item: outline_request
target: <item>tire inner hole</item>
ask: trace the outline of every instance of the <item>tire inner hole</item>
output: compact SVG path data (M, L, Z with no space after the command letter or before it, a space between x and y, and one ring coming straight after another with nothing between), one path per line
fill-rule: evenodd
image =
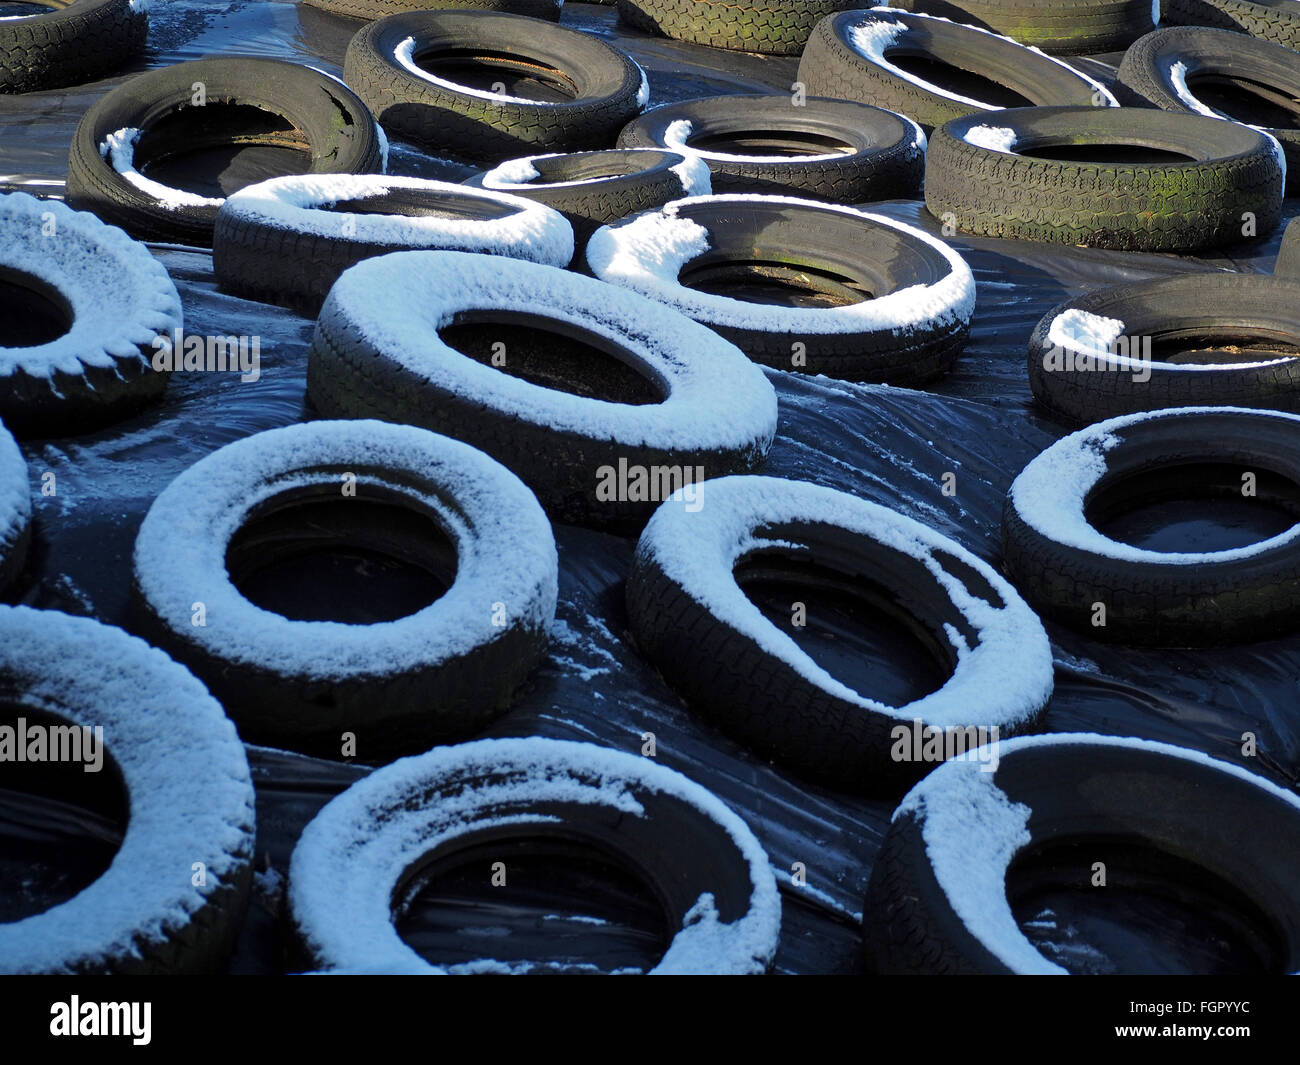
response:
M1300 345L1282 333L1272 333L1266 330L1228 329L1209 331L1199 329L1172 331L1153 336L1151 342L1151 357L1153 361L1172 364L1205 365L1236 365L1245 363L1266 362L1284 358L1300 358Z
M1271 129L1289 129L1300 128L1300 100L1281 89L1249 79L1206 72L1189 74L1187 80L1188 88L1196 98L1208 107L1234 120Z
M168 113L142 131L135 147L134 165L141 174L170 187L213 198L225 197L248 185L277 176L298 175L309 171L313 162L311 145L305 133L280 115L255 106L208 99L204 106L185 106Z
M484 198L470 195L460 196L422 192L418 190L391 189L386 194L320 204L315 209L342 214L394 215L416 218L462 219L477 221L501 219L519 213L519 209Z
M126 832L129 813L128 794L119 767L106 748L108 737L104 737L103 760L99 771L87 771L91 752L87 747L64 746L65 761L5 761L0 793L0 923L15 922L70 900L105 873L117 853ZM38 753L29 742L34 729L43 730L45 756L52 754L56 736L69 737L70 721L0 696L0 726L17 730L21 718L29 738L24 754ZM70 742L85 743L80 737Z
M1044 144L1037 145L1021 144L1016 145L1016 154L1041 159L1100 165L1131 165L1135 164L1178 165L1194 160L1192 156L1185 153L1137 144L1113 143L1079 144Z
M256 507L229 543L225 562L232 582L242 595L256 606L296 621L328 621L361 625L393 621L415 613L438 600L453 584L457 568L456 544L433 515L399 493L357 480L355 496L343 496L343 476L326 485L314 485L284 493Z
M400 938L428 962L445 967L489 958L509 964L526 964L552 972L648 970L657 965L672 939L668 915L653 891L626 862L590 842L551 837L501 839L462 846L407 877L395 894L394 924Z
M1284 533L1300 521L1300 486L1290 479L1258 467L1230 463L1190 462L1164 466L1125 477L1103 480L1086 501L1085 515L1090 524L1109 538L1142 549L1161 552L1213 552L1245 547ZM1253 474L1253 483L1242 475Z
M820 308L852 305L872 299L876 294L865 282L830 269L761 260L751 261L707 261L685 264L679 275L679 284L697 291L764 305Z
M665 157L657 152L629 151L566 155L550 159L535 159L533 165L539 176L531 180L529 184L552 184L606 178L614 178L638 173L655 165Z
M432 48L413 54L413 60L417 66L431 74L457 85L486 92L508 95L539 102L562 103L576 99L581 93L577 82L562 71L540 61L527 59L513 53L488 51L472 48Z
M885 50L884 57L887 62L912 77L949 92L999 108L1007 108L1033 106L1034 102L1006 85L980 74L949 63L928 52L903 48Z
M524 312L493 310L462 311L437 332L444 342L471 359L541 387L588 398L632 405L663 403L668 390L636 356L608 338L577 325Z
M838 138L804 131L776 130L741 130L724 132L701 132L687 137L687 145L698 150L724 154L785 157L836 155L852 155L856 149Z
M0 347L33 347L52 342L67 334L74 324L74 315L70 303L58 290L41 279L10 267L0 266L0 324Z
M1029 848L1015 858L1006 876L1007 896L1019 928L1042 955L1074 974L1281 974L1286 964L1280 934L1271 920L1238 888L1206 869L1131 837L1074 837ZM1106 886L1093 886L1094 863L1104 863Z

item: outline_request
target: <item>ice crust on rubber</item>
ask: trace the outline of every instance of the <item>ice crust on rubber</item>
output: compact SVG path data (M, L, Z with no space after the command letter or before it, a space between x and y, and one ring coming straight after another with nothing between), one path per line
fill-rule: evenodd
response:
M393 925L391 891L411 864L440 845L490 827L543 825L554 818L526 811L528 806L553 802L605 805L636 819L647 815L636 793L664 793L689 804L725 829L748 865L751 887L749 910L730 925L719 922L711 893L702 893L652 974L763 972L774 955L780 927L780 899L765 851L744 822L714 795L682 775L644 758L591 744L532 737L481 740L402 759L367 776L330 802L305 829L291 859L289 892L293 914L314 952L332 968L402 973L443 972L420 957L398 937ZM438 785L490 774L496 779L438 791ZM507 803L524 808L495 816L480 816L480 810ZM504 963L483 959L472 964L494 972Z
M148 360L154 339L182 326L182 312L178 292L168 273L143 244L88 212L78 212L59 201L39 200L25 193L0 194L0 264L36 277L61 292L70 303L74 322L67 333L45 344L25 347L0 347L0 379L20 371L32 377L51 378L56 371L80 377L88 366L112 368L117 360Z
M920 326L940 325L956 321L969 322L975 303L975 281L968 265L952 248L918 229L886 217L850 207L795 198L736 194L678 200L625 222L597 229L587 245L587 260L596 276L663 302L696 319L728 327L814 335L880 331L908 332ZM688 289L677 280L684 265L710 249L707 228L677 213L698 203L741 204L752 201L789 204L848 214L862 221L906 234L938 250L950 264L950 272L933 285L915 285L854 304L829 308L793 308L763 305Z
M1057 441L1029 463L1012 484L1009 497L1019 516L1040 534L1057 543L1113 560L1166 566L1219 564L1245 559L1300 540L1300 523L1271 538L1239 548L1213 552L1161 552L1142 549L1108 538L1088 522L1083 508L1088 495L1107 473L1106 453L1121 443L1123 429L1147 420L1184 417L1188 415L1232 413L1294 421L1300 433L1300 415L1249 408L1223 407L1170 408L1113 418L1087 427Z
M108 135L99 146L100 153L126 182L153 199L164 209L175 210L185 207L218 207L225 201L221 198L211 198L163 184L146 177L134 167L134 147L141 133L138 128L125 127Z

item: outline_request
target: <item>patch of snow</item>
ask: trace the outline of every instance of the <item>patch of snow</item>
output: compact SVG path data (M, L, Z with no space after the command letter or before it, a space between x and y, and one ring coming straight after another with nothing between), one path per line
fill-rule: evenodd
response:
M424 81L454 92L492 101L496 103L520 104L535 107L555 107L558 102L538 100L514 96L504 93L496 93L467 86L442 78L420 67L414 60L415 41L413 37L407 37L396 45L393 59L407 72Z
M224 202L222 198L212 198L162 184L141 174L134 166L134 147L141 133L140 129L124 127L109 135L99 146L100 153L126 182L156 201L163 209L176 210L185 207L218 207Z
M1002 153L1014 154L1018 136L1013 129L979 124L972 126L963 134L963 138L967 143Z
M153 0L129 0L129 6L132 12L139 13L147 13L151 11L153 6Z
M1158 27L1161 20L1161 0L1152 0L1151 6L1153 27Z
M0 422L0 562L4 561L4 553L27 526L31 517L32 507L27 465L18 444Z
M706 162L699 155L677 153L682 161L671 166L671 171L677 176L683 191L684 198L710 195L712 191L711 182L711 172Z
M485 173L482 179L483 187L493 189L529 184L542 176L533 164L534 156L505 161ZM542 158L558 158L559 152Z
M1062 349L1091 354L1109 361L1132 362L1135 366L1137 361L1127 358L1121 360L1111 353L1111 345L1124 333L1125 325L1122 320L1104 317L1078 308L1068 308L1053 319L1049 327L1048 340Z
M639 73L639 87L636 96L636 104L638 109L644 109L648 103L650 98L650 88L647 76L643 68L635 60L631 60Z

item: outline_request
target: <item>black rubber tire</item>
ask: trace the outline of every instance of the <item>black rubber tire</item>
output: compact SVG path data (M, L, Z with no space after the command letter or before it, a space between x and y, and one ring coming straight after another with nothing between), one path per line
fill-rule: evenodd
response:
M465 184L527 198L560 212L573 226L574 262L585 265L584 249L592 233L602 225L644 210L654 209L680 197L710 192L708 173L702 162L704 188L699 188L699 181L683 180L682 167L691 167L692 161L675 152L647 149L612 149L607 151L536 156L527 159L539 176L526 182L503 181L495 171L483 172L467 180Z
M653 302L574 273L528 263L449 252L411 252L363 262L341 277L321 311L308 362L308 397L320 412L336 417L375 417L414 424L461 438L496 458L526 482L555 521L637 529L654 509L657 499L601 498L602 471L635 466L651 471L700 467L705 478L750 470L762 463L776 430L776 397L766 377L723 339ZM480 335L478 349L469 355L444 341L437 330L461 324L495 326L504 332ZM381 320L411 334L422 327L428 341L378 344L374 338ZM729 397L729 418L710 422L700 417L724 389ZM491 364L490 337L509 336L500 349L513 376ZM402 293L402 303L377 305L372 293L377 284ZM590 356L593 347L607 357L597 363Z
M988 29L1050 54L1081 55L1122 50L1138 37L1154 28L1152 0L1069 0L1063 3L1056 0L899 0L894 6Z
M895 198L912 198L919 192L924 164L924 138L913 122L891 112L845 100L809 98L796 107L790 95L735 95L700 99L657 107L629 123L619 135L619 147L654 147L674 151L685 150L669 139L673 124L685 121L691 125L686 141L737 137L745 151L721 154L754 155L754 160L702 156L710 168L713 192L801 195L843 204ZM849 148L848 154L825 155L827 142ZM790 158L778 158L790 151L804 153Z
M928 131L952 119L985 110L935 91L860 53L851 43L851 32L861 24L876 22L904 27L886 53L892 52L942 62L991 80L1013 94L1011 99L1023 106L1112 106L1112 100L1099 84L1054 59L1032 51L1007 38L921 15L851 11L830 16L818 23L801 58L798 77L810 94L869 103L908 116Z
M1105 854L1107 885L1141 884L1151 894L1153 873L1169 897L1205 902L1188 876L1190 863L1206 874L1211 891L1224 882L1264 919L1254 927L1251 945L1281 973L1300 970L1300 805L1293 794L1239 767L1165 744L1107 736L1067 733L1017 739L1001 745L996 768L962 759L948 761L912 791L893 816L870 875L862 918L867 968L878 974L993 974L1062 972L1017 927L1008 897L1006 868L1019 857L1054 846L1078 846L1078 857L1044 873L1058 887L1091 891L1092 861ZM989 822L1024 818L1024 840L1012 848L990 837ZM1133 956L1119 972L1151 972L1147 956ZM1119 840L1128 845L1124 860L1113 860L1106 849ZM958 911L978 912L981 927L972 927Z
M1300 51L1300 11L1296 11L1288 0L1162 0L1162 24L1204 26L1241 32Z
M556 599L556 554L549 524L526 487L485 455L455 440L384 422L315 422L257 433L219 449L181 474L154 500L135 541L133 598L135 625L149 640L170 650L203 678L239 724L245 740L341 758L344 732L353 733L355 757L371 763L470 736L501 715L544 653ZM323 544L356 547L410 562L448 582L448 592L417 612L380 625L326 623L291 619L253 605L235 585L251 570L316 549ZM353 498L383 506L385 517L336 518L318 507L340 498L344 472L355 475ZM428 521L440 526L456 555L429 537ZM204 625L194 625L195 603L205 604ZM255 532L242 533L257 518Z
M244 749L233 725L201 683L162 652L123 632L93 620L21 607L0 607L0 703L32 725L102 729L103 770L116 774L125 797L125 831L111 864L98 879L67 901L19 921L0 925L0 971L26 973L160 975L221 972L235 945L249 899L255 834L254 793ZM7 765L7 776L21 769Z
M222 57L175 64L139 75L98 99L81 118L71 144L66 199L71 205L88 211L144 240L211 247L213 225L220 204L171 207L126 181L100 153L109 136L123 128L141 129L139 145L149 158L207 145L233 143L229 130L204 131L200 122L205 108L191 106L196 82L205 85L206 104L252 105L291 124L292 132L276 136L276 142L308 148L311 154L310 173L371 173L383 170L381 132L363 102L339 80L308 67L274 59ZM160 120L184 113L189 127L181 135L170 125L164 138L150 133Z
M1045 616L1085 632L1097 640L1136 646L1200 647L1267 639L1300 626L1300 417L1279 412L1223 408L1176 408L1097 423L1059 442L1028 465L1013 484L1003 510L1003 566L1023 595ZM1195 466L1210 463L1256 474L1258 496L1298 522L1271 546L1233 553L1174 555L1128 547L1099 534L1093 522L1132 507L1135 502L1186 498L1189 494L1241 499L1243 480L1239 477L1207 482ZM1080 463L1095 463L1102 472L1086 490L1076 481L1059 481L1062 461L1077 469ZM1060 529L1066 525L1085 534L1073 544L1065 543ZM1104 625L1093 624L1096 604L1105 606Z
M722 196L682 200L655 214L639 216L599 231L588 244L588 262L595 276L660 299L732 341L753 360L769 367L847 379L914 386L936 379L949 371L967 340L975 286L961 257L918 231L859 211L786 198L747 198ZM645 220L656 224L663 218L685 220L704 229L708 246L681 265L676 283L665 286L625 272L636 265L641 242L627 239ZM843 328L811 317L884 307L880 300L916 286L954 288L943 297L943 309L922 320ZM766 280L804 291L814 306L791 308L789 322L759 324L759 313L777 310L738 298L721 297L689 287L705 282L754 280Z
M932 215L962 231L978 235L1125 250L1191 252L1241 241L1253 214L1252 235L1272 232L1281 217L1283 178L1273 142L1254 129L1217 119L1134 108L1023 108L953 120L932 135L927 156L925 202ZM1019 150L1069 145L1132 146L1170 151L1189 157L1185 162L1074 162L999 151L969 143L963 137L972 127L988 124L1015 131Z
M432 10L436 11L483 10L558 21L562 10L563 0L301 0L306 4L338 15L370 21L405 12Z
M859 0L756 0L735 4L711 0L615 0L620 20L638 29L695 44L772 55L798 55L817 21L828 14L854 7Z
M1039 405L1075 425L1085 425L1115 416L1168 407L1233 406L1300 412L1300 293L1300 280L1236 273L1201 273L1154 279L1106 288L1062 303L1042 318L1029 339L1029 382ZM1181 338L1183 352L1246 346L1238 367L1170 369L1170 362L1152 358L1148 380L1143 366L1126 371L1096 368L1094 358L1066 365L1064 348L1049 337L1054 319L1071 308L1122 322L1127 341L1114 347L1123 356L1147 339ZM1261 342L1258 349L1241 344L1248 337ZM1292 357L1267 349L1270 341Z
M1273 276L1280 278L1288 278L1300 280L1300 221L1293 218L1286 227L1275 262Z
M1280 127L1263 126L1258 121L1249 124L1266 130L1280 142L1287 159L1287 192L1293 194L1300 190L1300 101L1300 54L1285 47L1224 30L1190 27L1161 29L1140 39L1129 49L1120 65L1116 90L1126 105L1155 107L1170 112L1198 113L1197 109L1181 97L1170 73L1174 63L1182 62L1186 68L1185 77L1203 77L1230 84L1243 82L1257 85L1274 97L1279 107L1290 112L1291 125ZM1237 119L1208 105L1204 105L1232 122Z
M532 737L484 740L430 752L374 772L331 801L304 830L290 861L288 895L290 921L307 962L328 972L421 973L468 971L520 972L520 967L486 959L463 966L439 966L426 961L400 938L392 923L424 884L480 847L526 840L593 849L640 881L663 910L670 942L653 973L762 974L771 964L779 939L781 901L765 851L742 820L703 787L648 758L591 744ZM590 972L587 966L542 960L522 971ZM701 929L692 929L697 917L704 919L709 939L683 950Z
M500 160L544 151L567 152L610 147L618 130L641 109L643 74L638 65L619 49L588 34L521 16L484 12L416 12L384 18L361 29L351 40L344 59L344 76L390 133L420 145L470 159ZM554 103L520 102L515 98L468 91L448 82L442 85L410 73L397 59L397 49L408 39L413 39L412 62L433 51L496 57L520 70L546 71L571 99Z
M566 220L510 196L467 189L455 184L407 178L370 178L339 175L336 181L314 180L311 205L294 213L305 225L278 212L265 213L263 196L273 195L271 186L257 186L228 198L219 211L214 229L213 268L222 290L246 298L282 304L314 318L334 282L345 270L365 258L413 248L437 248L502 254L564 267L572 257L573 237ZM432 231L381 241L367 239L365 230L372 218L383 224L387 216L448 218L454 222L441 237ZM353 207L352 235L334 229L349 217L346 207ZM463 223L481 223L475 233ZM290 185L297 179L274 179Z
M32 535L31 522L32 512L27 465L20 449L4 425L0 422L0 595L6 593L18 580L24 569Z
M38 200L22 192L0 196L0 281L18 298L5 301L15 314L0 316L0 348L39 317L63 332L50 341L23 340L8 350L12 371L0 376L0 418L18 437L31 438L74 435L89 432L138 412L161 397L169 375L154 368L160 338L172 339L182 325L181 299L171 278L146 247L89 213L76 211L57 201ZM27 299L27 316L17 313L17 301ZM33 309L39 303L47 313L40 315Z
M925 763L894 758L895 728L920 720L930 727L930 709L966 697L964 726L996 728L1002 736L1032 730L1052 691L1049 642L1036 617L997 571L947 538L893 511L820 486L765 477L732 477L707 485L702 521L674 501L662 505L639 540L626 588L627 614L638 647L697 714L757 752L824 786L860 793L893 794L926 771ZM771 652L772 638L785 635L766 618L735 617L746 603L741 569L752 575L792 574L860 597L864 611L884 613L920 640L949 677L937 691L900 708L885 708L864 692L852 700L832 675L821 681L809 675L809 655ZM953 632L973 647L984 644L986 676L959 673ZM933 572L935 566L954 579L981 608L961 608ZM1017 678L993 663L998 650L1015 646ZM862 532L853 523L885 528L888 541ZM920 557L893 547L890 541L917 542ZM697 583L704 559L716 573ZM1015 628L1018 638L1005 641L998 633ZM735 557L738 544L755 544Z
M87 83L126 65L143 52L149 24L147 13L135 10L129 0L48 0L47 6L55 10L0 22L0 93L21 93Z

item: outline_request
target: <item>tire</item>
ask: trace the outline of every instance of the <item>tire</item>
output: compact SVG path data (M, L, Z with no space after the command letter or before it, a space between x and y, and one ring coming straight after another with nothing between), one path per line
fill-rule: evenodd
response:
M127 65L143 52L148 29L147 4L133 3L128 0L49 0L53 10L25 17L11 17L0 24L0 93L21 93L87 83Z
M523 197L560 212L573 226L574 260L585 264L584 251L587 240L599 226L644 210L657 208L673 200L692 195L707 195L710 191L710 171L703 161L693 156L652 149L623 150L536 156L506 162L468 180L465 184Z
M848 379L913 385L933 380L949 370L965 342L973 309L975 288L970 269L957 253L919 230L887 218L851 208L780 197L715 196L683 200L597 231L588 244L588 263L596 277L666 303L732 341L752 359L770 367ZM776 306L717 293L714 289L758 282L799 294L807 306Z
M1053 0L899 0L896 7L987 29L1051 54L1084 55L1122 50L1139 37L1152 30L1158 21L1160 0L1072 0L1068 3L1058 3Z
M1202 117L1135 108L1023 108L954 120L933 133L927 155L926 204L931 214L965 232L986 236L1123 250L1192 252L1242 241L1246 215L1254 215L1255 232L1263 236L1278 225L1285 176L1275 140L1244 126ZM1170 152L1188 158L1186 162L1061 160L1031 155L1028 151L1063 150L1065 145ZM1013 150L969 142L968 135L984 139L1010 138Z
M1250 772L1195 751L1140 739L1066 733L1018 738L1002 744L993 769L966 756L947 761L915 787L896 810L871 873L863 909L863 932L868 969L878 974L1062 974L1068 971L1040 952L1014 917L1007 883L1036 877L1007 870L1034 853L1065 857L1036 876L1050 889L1090 891L1091 860L1106 856L1108 882L1118 888L1116 912L1100 920L1134 920L1124 909L1125 886L1206 906L1200 887L1212 893L1226 888L1262 915L1250 942L1268 962L1289 973L1300 967L1300 803L1291 793ZM1152 973L1147 955L1115 960L1093 950L1091 972ZM1231 903L1219 899L1215 913L1223 913ZM1271 832L1261 835L1254 826L1267 823ZM1128 846L1115 853L1117 840Z
M1241 32L1300 51L1300 13L1282 0L1162 0L1163 22L1170 25L1205 26Z
M886 795L920 775L923 767L895 752L897 726L993 728L992 736L1030 730L1052 693L1053 675L1050 645L1039 621L1002 576L955 542L898 513L850 495L807 483L763 477L733 477L709 483L694 514L680 500L663 504L641 535L626 588L629 617L636 644L696 713L762 755L790 767L805 778L841 790ZM869 609L882 610L922 640L951 676L938 690L903 707L888 706L839 682L761 614L743 591L736 569L757 559L769 573L801 563L830 572L836 588L853 591Z
M584 971L555 961L521 967L487 959L444 968L427 962L399 937L393 921L441 863L480 844L525 839L584 844L637 874L663 906L673 938L652 974L762 974L771 965L780 933L781 902L765 851L741 819L703 787L652 760L592 744L535 738L484 740L419 755L374 772L331 801L304 830L290 861L288 898L291 921L309 962L327 971L406 974L462 972Z
M698 157L710 167L712 191L723 193L793 194L850 204L892 198L913 198L919 192L924 164L925 136L914 123L900 115L848 101L809 98L796 108L789 96L753 95L706 98L655 108L626 126L618 138L621 147L655 147ZM694 146L692 142L720 143L718 149Z
M1128 50L1120 66L1117 89L1128 105L1156 107L1166 111L1198 114L1238 121L1229 114L1202 101L1188 85L1188 79L1203 78L1239 87L1242 83L1259 85L1272 100L1275 114L1291 123L1290 128L1243 123L1276 137L1286 155L1288 193L1300 192L1300 128L1300 103L1300 55L1288 48L1225 31L1197 28L1161 29L1139 40ZM1257 105L1260 93L1250 93Z
M66 200L143 240L211 247L213 223L223 198L169 188L140 176L133 157L140 146L149 161L200 148L237 143L277 144L311 151L310 173L374 173L382 170L382 133L361 100L337 79L308 67L273 59L220 57L177 64L138 75L98 99L82 117L71 144ZM290 125L290 132L268 133L222 129L222 115L232 115L213 104L251 106ZM192 104L199 83L205 86L206 102L201 110ZM136 179L131 180L114 167L129 166Z
M700 45L772 55L798 55L817 21L826 15L853 7L854 0L764 0L741 4L718 3L714 0L616 0L619 20L637 29Z
M344 75L390 133L426 147L466 158L497 160L540 152L566 152L609 147L618 131L648 101L648 84L638 64L618 49L585 33L518 16L484 12L420 12L390 16L364 27L352 38L345 56ZM435 77L417 66L418 58L432 52L485 57L500 64L503 74L539 72L564 99L558 102L537 101L503 93L494 93Z
M725 340L657 303L583 276L534 264L452 252L411 252L364 261L340 277L321 311L308 360L308 397L322 413L335 417L379 417L452 434L489 453L524 480L556 521L638 528L671 489L694 487L704 478L751 470L762 462L776 432L776 393L761 371ZM439 331L466 324L477 331L455 349ZM718 418L717 399L727 395L728 416Z
M31 522L32 512L27 465L20 449L5 427L0 422L0 594L5 593L15 585L23 571L31 541Z
M432 10L484 10L537 18L556 22L560 17L564 0L302 0L312 6L338 15L370 21L405 12Z
M1287 224L1279 249L1278 255L1275 261L1273 276L1300 280L1300 225L1293 219Z
M161 397L169 375L154 368L161 338L172 339L182 326L181 298L166 271L146 247L89 213L75 211L59 201L40 201L22 192L0 196L0 299L6 306L0 324L0 418L19 437L48 437L85 433L135 413Z
M220 972L234 947L249 898L254 840L254 794L245 753L236 731L218 704L192 675L154 648L120 630L86 619L21 607L0 607L0 702L30 723L98 729L105 761L119 780L130 808L119 849L104 874L71 899L22 920L0 924L0 969L9 974L168 974ZM203 869L203 884L194 885L192 869Z
M1224 405L1300 412L1300 347L1284 338L1300 336L1300 281L1265 276L1224 273L1173 276L1106 288L1060 304L1041 319L1029 341L1029 379L1036 401L1044 408L1078 426L1112 417L1163 408ZM1149 345L1167 338L1177 342L1183 361L1154 356ZM1239 352L1233 361L1214 362L1214 351Z
M1098 640L1135 646L1200 647L1271 638L1300 625L1300 415L1229 407L1171 409L1106 420L1060 440L1033 460L1014 481L1002 513L1004 568L1021 592L1043 615L1087 633ZM1110 538L1094 524L1098 517L1128 512L1137 501L1182 500L1189 492L1223 499L1240 498L1246 482L1237 470L1257 476L1261 498L1298 522L1287 531L1245 547L1230 550L1173 553L1136 547ZM1202 471L1207 464L1233 473L1211 478Z
M874 104L908 116L928 131L960 116L999 110L1003 103L982 100L949 90L905 71L892 62L893 55L917 57L971 72L998 85L1010 105L1072 105L1115 106L1114 98L1102 85L1064 63L984 30L922 15L849 11L819 21L801 58L798 77L810 94Z
M483 252L565 267L572 257L574 240L570 224L556 212L523 198L467 188L453 183L412 178L373 176L330 175L317 178L281 177L242 189L223 203L214 228L213 267L222 289L241 297L282 304L314 317L340 273L363 259L400 250L428 248Z
M227 445L182 473L153 503L139 531L134 558L136 619L142 631L194 668L229 709L246 740L338 757L345 731L354 734L357 757L368 762L466 737L499 716L543 654L556 600L556 553L549 525L528 489L488 457L463 444L409 427L361 421L308 423L262 432ZM360 547L454 577L446 593L424 608L393 621L366 625L290 619L245 599L234 580L271 560L294 558L323 544ZM347 496L339 487L353 473L355 498L382 506L384 518L324 516L320 506ZM455 550L454 566L431 538L428 523L438 525ZM202 604L205 624L195 625L196 604Z

